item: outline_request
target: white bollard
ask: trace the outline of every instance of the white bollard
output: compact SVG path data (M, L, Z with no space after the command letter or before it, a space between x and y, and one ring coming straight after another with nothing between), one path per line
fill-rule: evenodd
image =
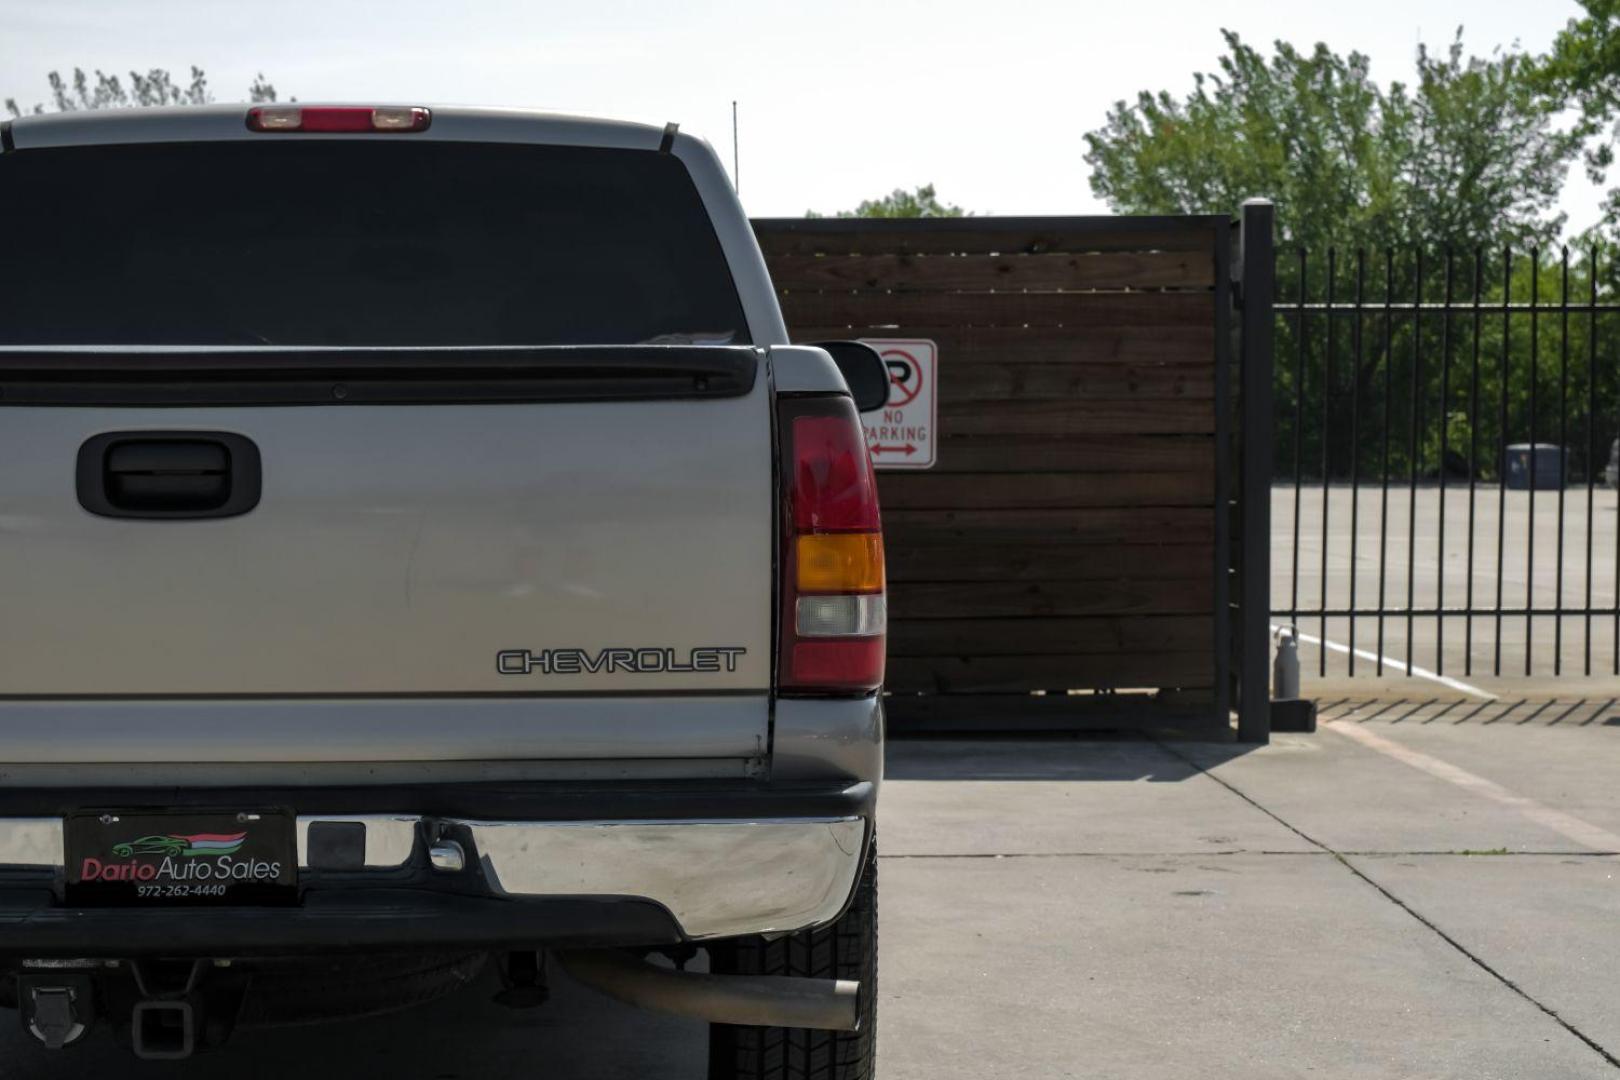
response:
M1287 628L1277 630L1277 649L1273 669L1273 700L1297 700L1300 696L1300 669L1297 642L1294 631Z

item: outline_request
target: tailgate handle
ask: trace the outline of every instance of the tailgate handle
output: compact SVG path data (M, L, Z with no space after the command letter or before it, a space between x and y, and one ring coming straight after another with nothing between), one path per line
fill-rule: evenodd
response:
M259 450L253 442L242 435L220 432L117 432L94 436L80 447L77 465L77 492L80 503L88 511L99 516L154 519L188 519L228 517L245 513L257 506L262 488Z

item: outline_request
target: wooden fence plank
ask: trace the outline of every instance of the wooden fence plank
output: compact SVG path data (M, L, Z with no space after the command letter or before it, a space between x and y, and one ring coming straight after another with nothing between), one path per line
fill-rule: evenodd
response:
M946 380L958 365L971 362L1072 364L1084 362L1157 363L1199 363L1213 371L1215 339L1212 325L1167 325L1145 332L1141 326L1089 326L1082 334L1064 327L974 327L933 324L908 324L886 329L855 330L850 327L789 323L795 342L842 340L854 337L891 338L921 338L935 341L940 347Z
M1209 251L1021 255L831 255L774 257L768 269L777 289L791 292L825 290L923 291L1004 289L1055 290L1209 288L1214 286L1214 262Z
M1065 364L959 362L951 364L937 389L942 401L1034 400L1051 399L1061 400L1119 398L1163 399L1170 398L1213 400L1215 385L1213 368L1206 362L1169 364L1149 362L1096 362Z
M886 687L896 692L919 691L941 693L982 692L1038 688L1057 690L1105 687L1129 688L1202 687L1210 684L1215 670L1210 649L1192 651L1052 656L1037 655L980 657L895 657L887 664Z
M1150 506L1212 506L1214 497L1212 477L1194 472L983 474L949 474L880 472L880 504L887 509L1060 508Z
M1167 546L1212 544L1214 532L1213 514L1202 508L1101 508L1077 510L897 510L884 512L885 541L897 544L955 542L1032 544L1074 542L1115 545ZM1139 550L1141 558L1151 558L1150 550Z
M1131 652L1191 651L1209 648L1213 640L1213 617L1208 614L1154 616L1041 617L973 619L892 619L889 624L888 648L889 656L1064 654Z
M1043 401L939 402L938 410L939 429L958 435L1028 435L1059 436L1086 434L1212 434L1216 427L1212 400L1186 400L1080 399L1071 401Z
M1174 580L1107 580L1076 582L1000 582L892 583L889 587L889 603L895 619L1082 616L1113 614L1165 615L1196 614L1210 611L1213 594L1213 574L1197 578Z
M779 300L788 325L866 328L930 323L988 327L1063 326L1081 333L1097 326L1119 327L1212 326L1214 295L1206 292L1138 293L908 293L874 294L807 292L782 295ZM898 336L864 330L857 336Z
M1208 546L1192 544L1152 547L1147 558L1139 546L1104 546L1082 543L980 543L969 540L946 542L909 542L891 531L885 541L888 580L892 582L1008 581L1087 581L1111 578L1186 578L1213 573L1213 550Z
M1108 251L1212 251L1218 232L1229 231L1229 222L1217 217L1182 219L1066 218L935 219L864 221L790 218L754 219L752 227L767 258L782 255L849 254L1038 253Z
M1211 436L1185 435L1140 436L1079 434L1062 437L1003 435L964 436L943 429L938 444L938 460L932 472L1015 473L1142 470L1157 471L1191 471L1213 478L1214 442ZM884 478L901 474L880 473L880 484Z

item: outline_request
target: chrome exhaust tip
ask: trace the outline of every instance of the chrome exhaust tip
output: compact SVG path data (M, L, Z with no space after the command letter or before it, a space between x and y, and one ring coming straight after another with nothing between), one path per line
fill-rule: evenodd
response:
M858 1026L860 985L858 981L781 976L728 975L679 971L655 965L620 950L561 950L554 954L571 978L616 1000L637 1007L711 1022L738 1025L852 1031Z

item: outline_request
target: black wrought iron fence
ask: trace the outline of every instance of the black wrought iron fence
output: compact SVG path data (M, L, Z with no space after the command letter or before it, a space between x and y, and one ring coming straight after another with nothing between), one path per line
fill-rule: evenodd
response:
M1347 656L1348 673L1432 663L1435 675L1459 666L1469 675L1485 653L1496 676L1522 652L1522 673L1603 668L1620 675L1620 506L1608 465L1620 452L1620 305L1616 265L1600 252L1328 252L1317 259L1304 251L1280 252L1277 269L1275 536L1289 545L1293 558L1274 560L1273 618L1320 632L1319 673L1325 674L1330 650Z

